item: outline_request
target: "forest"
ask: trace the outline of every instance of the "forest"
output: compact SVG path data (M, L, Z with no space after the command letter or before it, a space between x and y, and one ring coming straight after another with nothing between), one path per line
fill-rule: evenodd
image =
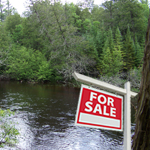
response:
M96 78L107 76L108 78L116 75L123 79L128 80L133 76L138 77L141 71L143 60L146 31L148 22L149 12L148 0L115 0L105 1L100 5L95 5L93 0L85 0L77 4L71 3L61 3L61 1L41 0L29 0L28 2L29 6L22 16L18 14L16 9L11 6L9 0L6 1L0 0L0 79L6 78L19 80L43 82L47 81L52 82L64 82L73 81L72 73L75 71Z

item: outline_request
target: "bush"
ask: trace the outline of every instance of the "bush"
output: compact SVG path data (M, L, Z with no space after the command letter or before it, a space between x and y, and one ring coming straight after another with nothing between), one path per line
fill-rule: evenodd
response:
M9 117L12 115L14 115L14 113L8 109L9 110L4 110L0 109L0 147L3 147L5 145L11 145L17 143L17 135L19 135L19 131L17 130L13 124L13 123L10 122L8 118Z
M113 76L102 76L101 75L100 80L111 84L116 86L124 88L124 84L128 81L130 81L131 85L132 92L133 91L138 92L139 90L140 85L141 73L141 69L136 69L136 68L127 73L123 73L117 74Z
M11 77L18 80L50 80L52 75L52 69L50 69L50 66L43 54L39 51L38 50L34 51L33 49L26 49L28 48L17 46L19 47L14 47L10 54L9 53L8 64L8 68L6 72L8 75L9 73Z

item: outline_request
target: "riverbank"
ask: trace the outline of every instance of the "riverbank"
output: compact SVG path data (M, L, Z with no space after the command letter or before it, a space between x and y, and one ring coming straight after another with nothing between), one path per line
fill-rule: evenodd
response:
M139 72L136 71L138 70L133 70L130 74L130 75L127 80L124 74L119 74L112 76L98 76L100 77L95 79L100 80L113 85L124 88L124 86L125 82L130 81L131 85L131 89L133 92L137 92L137 93L139 92L140 82L140 77ZM44 84L59 84L64 86L68 86L80 88L81 84L81 83L77 81L72 77L72 79L70 80L64 80L66 79L58 80L42 80L26 79L21 79L13 78L8 74L1 74L0 77L0 81L17 81L21 83L25 83L34 84L32 85L41 83Z
M0 81L7 81L11 80L10 76L9 75L1 74L0 77Z

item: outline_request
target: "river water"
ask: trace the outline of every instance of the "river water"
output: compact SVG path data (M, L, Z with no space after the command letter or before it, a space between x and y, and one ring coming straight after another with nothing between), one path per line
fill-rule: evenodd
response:
M7 150L70 150L123 150L123 133L121 132L111 131L91 128L75 126L74 123L77 106L79 94L80 89L76 88L59 85L41 84L33 84L14 82L8 82L4 81L0 83L0 105L2 109L9 109L16 112L15 116L11 119L16 123L16 128L19 129L20 134L18 137L18 142L15 146L11 148L7 146L0 149ZM132 122L134 121L134 111L132 108ZM132 123L132 132L134 131L134 125L136 124Z

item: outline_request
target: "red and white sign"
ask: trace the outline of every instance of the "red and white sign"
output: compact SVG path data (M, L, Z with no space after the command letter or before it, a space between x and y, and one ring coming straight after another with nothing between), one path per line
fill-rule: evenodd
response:
M120 131L122 131L123 125L123 99L121 96L117 96L114 94L113 94L92 88L88 86L82 85L81 87L78 105L76 116L75 125L90 127L106 129Z

